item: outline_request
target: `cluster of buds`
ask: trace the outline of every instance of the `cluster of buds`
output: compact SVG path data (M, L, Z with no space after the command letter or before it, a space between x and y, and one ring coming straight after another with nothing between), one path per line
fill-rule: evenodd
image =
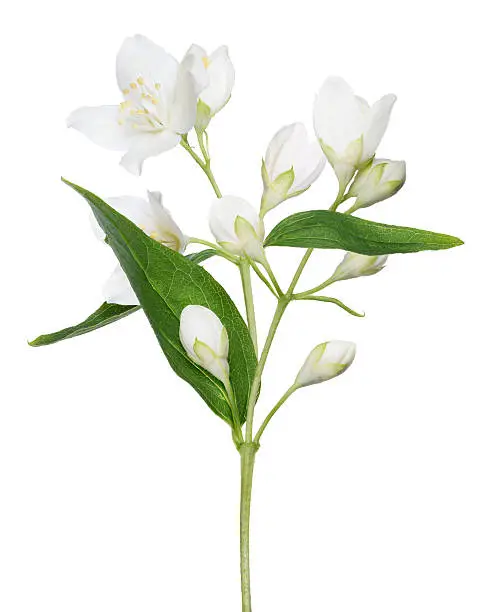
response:
M229 387L229 373L228 354L229 346L227 330L214 312L202 306L192 305L187 307L181 312L180 325L180 336L181 342L189 357L198 365L222 382L228 391ZM309 355L297 376L294 385L295 390L330 380L340 375L348 369L354 360L356 352L355 344L343 341L330 341L319 345Z

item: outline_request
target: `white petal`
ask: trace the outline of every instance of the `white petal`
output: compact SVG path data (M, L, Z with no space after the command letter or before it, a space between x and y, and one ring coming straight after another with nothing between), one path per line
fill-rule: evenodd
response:
M138 35L125 40L118 54L116 64L117 81L121 91L130 88L130 83L136 83L140 77L152 88L158 83L161 87L161 92L166 97L170 96L174 89L178 70L178 62L161 47L144 36Z
M397 99L395 95L386 95L374 105L371 110L370 124L364 136L363 147L363 156L361 162L364 163L373 157L387 129L393 107Z
M263 238L261 230L261 224L256 210L245 200L241 198L233 196L225 196L215 201L210 210L210 229L218 242L237 242L237 237L235 231L235 222L237 217L240 216L250 223L260 237Z
M187 245L188 239L182 232L180 228L173 219L169 210L164 207L162 203L162 194L159 192L148 192L148 199L152 216L155 222L155 233L158 240L170 248L183 253Z
M209 59L209 66L207 70L209 81L208 87L202 92L200 97L202 101L210 107L212 116L220 111L226 104L231 96L235 82L235 72L234 67L230 59L227 47L221 47L213 53Z
M128 305L139 305L139 301L131 286L127 277L121 266L118 266L103 286L103 294L106 302L113 304Z
M197 114L198 88L196 80L191 72L183 65L179 70L174 96L173 103L170 110L170 129L179 134L186 134L192 129L196 121Z
M327 161L318 143L312 143L309 150L302 159L303 164L296 169L294 182L291 190L292 192L305 190L314 183L321 175L326 165Z
M97 221L97 220L95 216L91 211L89 214L89 222L92 230L95 236L99 241L104 242L106 238L106 234Z
M319 93L316 100L314 115L315 128L318 138L340 155L345 151L350 144L360 138L368 124L370 116L370 109L366 102L355 95L351 87L341 77L329 77L324 84Z
M293 124L280 129L273 138L267 150L265 161L270 180L273 181L280 175L293 167L293 158L291 154L291 148L287 146L296 130L300 124Z
M141 229L145 229L152 220L149 202L143 198L131 196L119 196L119 197L106 198L107 203L118 212L130 220Z
M112 150L124 150L128 148L132 140L133 136L128 132L128 128L124 125L119 125L120 114L120 110L118 106L102 106L98 107L82 107L75 111L68 117L67 122L68 127L74 128L82 133L96 144L102 147Z
M173 149L180 143L181 136L169 130L151 134L139 134L134 138L128 151L123 157L121 161L121 165L130 172L138 176L141 174L143 162L150 157L156 156L163 152Z
M193 305L185 307L181 314L180 325L181 337L183 344L188 351L194 354L193 348L196 339L204 343L218 355L224 357L228 356L220 354L223 349L226 345L222 341L223 324L214 312L205 307L197 305Z
M207 56L206 51L201 47L195 44L190 47L181 64L183 68L189 70L193 75L196 81L197 90L201 92L209 85L209 79L205 63Z
M334 364L339 364L348 365L352 364L356 354L356 346L354 343L345 341L331 341L327 343L326 348L320 360L321 365L333 363Z
M170 213L162 204L162 195L158 192L148 192L148 200L139 197L127 196L116 197L107 199L108 204L131 221L146 233L150 237L174 250L182 252L186 249L187 240L182 233L178 226L172 218Z

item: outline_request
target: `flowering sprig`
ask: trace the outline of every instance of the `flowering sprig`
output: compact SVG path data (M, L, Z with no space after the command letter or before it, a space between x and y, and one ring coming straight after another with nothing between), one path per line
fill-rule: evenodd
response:
M81 187L67 183L88 201L97 222L98 232L116 254L119 265L104 287L105 303L81 324L35 339L32 346L44 346L101 328L142 308L172 369L192 386L212 411L230 426L233 441L241 456L240 558L243 612L251 612L249 545L250 506L255 457L267 427L282 406L301 388L338 378L352 365L357 349L352 342L332 340L320 343L305 360L297 375L257 429L253 418L269 353L284 314L292 302L310 300L339 307L353 316L363 316L336 297L319 293L339 282L379 274L387 265L388 255L450 248L463 244L458 238L421 230L376 223L353 216L355 212L392 197L403 187L406 179L406 164L375 157L388 124L396 98L389 94L372 106L356 95L343 79L330 76L320 90L313 109L317 141L310 141L305 125L294 123L276 132L262 161L263 193L259 208L235 195L223 196L211 166L208 130L213 117L229 103L236 75L226 46L209 55L202 47L193 44L180 63L145 36L126 39L117 57L117 81L123 97L121 105L78 109L67 122L102 147L125 151L121 163L128 171L141 175L144 160L181 146L205 173L217 198L210 207L209 224L213 239L186 236L163 205L162 194L150 191L147 199L125 196L103 200ZM323 172L328 160L338 180L338 195L328 209L296 213L284 219L267 234L266 215L271 210L309 190ZM299 293L295 290L315 248L345 250L343 259L322 284ZM241 278L246 316L246 323L231 297L201 264L215 257L222 257L236 268ZM258 338L251 272L269 289L277 305L264 343ZM279 284L267 257L269 247L306 249L286 289ZM356 199L346 213L337 212L349 199ZM207 249L187 254L187 250L198 245Z

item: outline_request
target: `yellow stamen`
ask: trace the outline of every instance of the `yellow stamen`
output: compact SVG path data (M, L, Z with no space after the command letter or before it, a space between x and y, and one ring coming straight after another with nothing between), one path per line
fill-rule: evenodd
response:
M138 77L137 82L140 86L144 85L144 81L143 77L139 76L141 77Z
M124 95L129 95L130 91L129 89L124 89L123 92Z
M206 69L209 68L210 64L211 63L209 58L206 56L205 55L202 59L204 66Z
M157 91L161 90L162 85L160 84L162 83L157 83L155 84L155 88Z
M133 82L131 83L130 84L130 88L133 89L137 89L137 84Z

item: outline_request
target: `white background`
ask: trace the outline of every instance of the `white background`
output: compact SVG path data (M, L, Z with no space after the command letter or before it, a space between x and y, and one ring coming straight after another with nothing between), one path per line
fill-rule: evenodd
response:
M0 609L4 612L141 612L236 611L240 610L238 560L238 457L225 426L169 368L142 313L92 334L45 349L28 349L26 340L82 320L101 303L101 285L114 266L113 254L91 236L86 203L58 181L61 174L101 195L144 194L146 188L162 189L166 203L187 234L209 237L206 218L213 191L182 149L147 162L142 179L133 178L118 166L118 155L101 149L64 125L65 117L78 106L118 103L113 60L124 37L140 31L180 58L193 41L209 48L229 44L238 77L232 102L213 123L210 132L215 173L223 190L258 203L261 194L260 161L270 138L282 125L300 120L310 125L314 95L328 74L341 74L370 102L391 91L400 97L379 155L408 161L409 181L400 195L363 213L366 218L460 235L467 245L452 251L392 257L385 273L339 285L332 293L368 315L357 320L332 306L313 303L291 307L271 355L258 413L262 417L287 387L312 346L332 338L355 340L359 347L354 368L334 382L299 392L281 411L265 435L257 463L252 526L254 612L487 612L490 608L490 422L488 394L488 158L488 40L482 2L314 2L126 2L84 1L80 3L30 2L9 6L11 21L3 21L2 48L2 357L0 440ZM337 188L330 167L310 193L270 214L270 226L291 212L328 206ZM326 278L342 255L332 251L315 256L301 285ZM283 249L270 255L285 284L301 253ZM206 265L238 300L239 281L225 263L213 261ZM268 294L258 287L260 332L266 331L272 305Z

